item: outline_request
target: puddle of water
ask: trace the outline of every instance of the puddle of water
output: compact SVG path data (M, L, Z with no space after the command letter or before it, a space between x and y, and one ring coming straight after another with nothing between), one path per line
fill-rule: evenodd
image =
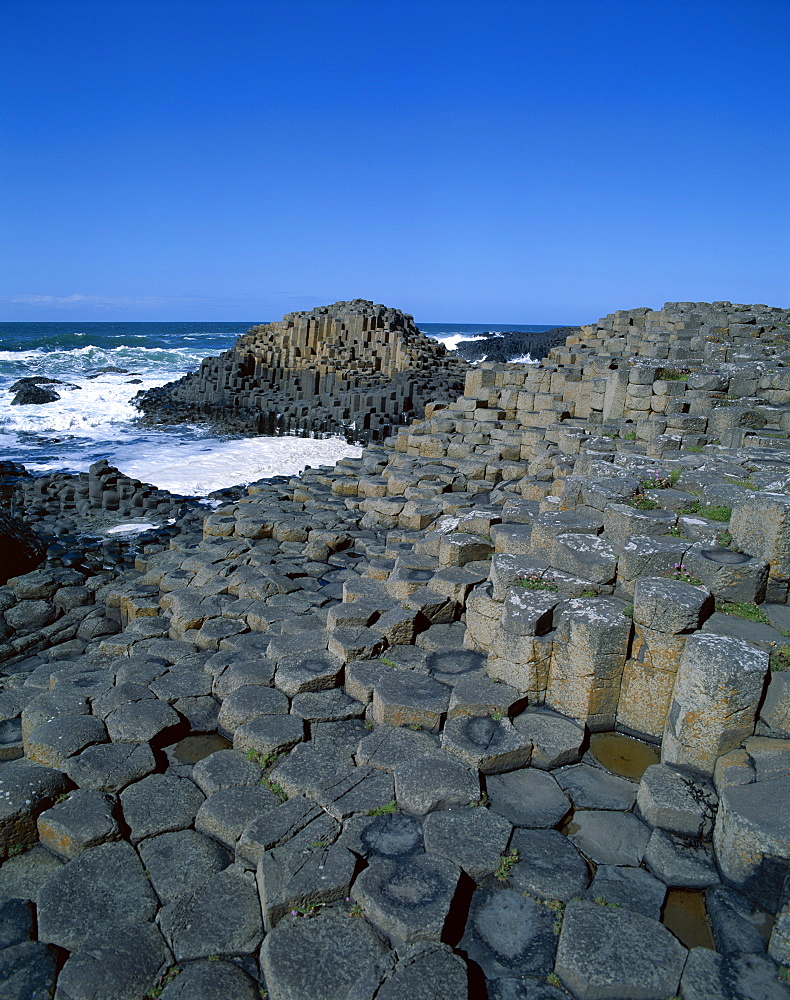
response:
M172 754L181 764L194 764L217 751L232 748L232 743L218 733L203 735L193 735L186 737L173 747Z
M648 766L661 762L658 748L631 737L617 733L609 732L593 734L590 739L590 752L601 765L612 773L633 780L640 780Z
M687 948L700 947L716 950L709 924L704 902L704 892L700 890L682 889L669 889L660 920Z

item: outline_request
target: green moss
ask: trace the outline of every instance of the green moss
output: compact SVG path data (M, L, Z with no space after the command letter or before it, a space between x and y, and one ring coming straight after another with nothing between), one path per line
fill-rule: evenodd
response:
M519 851L514 848L500 857L499 863L495 874L495 878L500 881L507 881L511 873L513 867L518 863L520 858Z
M787 670L790 665L790 646L786 645L774 649L770 655L770 670L773 672L781 672Z
M656 509L660 506L651 498L641 493L635 493L625 502L629 505L637 509L646 510Z
M711 520L722 522L727 522L731 519L732 513L732 508L727 506L708 506L701 509L702 515Z
M395 800L391 800L388 804L369 810L366 815L372 817L393 814L396 812L396 804Z
M685 451L694 453L698 453L703 451L703 447L698 445L688 445L684 447Z
M723 613L732 615L755 622L765 624L769 624L769 619L766 613L756 604L745 602L729 602L718 600L716 603L716 610Z

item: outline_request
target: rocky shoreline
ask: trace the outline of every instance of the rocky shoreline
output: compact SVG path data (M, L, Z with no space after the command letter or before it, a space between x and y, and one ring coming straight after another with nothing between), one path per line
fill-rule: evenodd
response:
M487 363L467 371L462 396L425 401L423 419L366 448L361 458L224 493L215 511L141 484L102 464L83 477L28 478L20 468L1 470L5 509L49 541L46 561L0 586L0 913L0 1000L261 1000L393 1000L397 998L778 1000L790 996L790 473L790 310L725 303L678 303L615 313L569 337L539 366ZM595 740L612 731L629 747L655 746L655 761L623 777ZM684 893L705 905L692 934L671 923L670 903ZM154 525L132 540L83 545L129 519ZM368 303L329 315L345 331L362 322Z

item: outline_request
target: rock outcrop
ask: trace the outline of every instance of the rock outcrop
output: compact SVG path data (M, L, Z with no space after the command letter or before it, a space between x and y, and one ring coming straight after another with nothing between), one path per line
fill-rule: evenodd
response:
M436 341L421 334L410 315L363 299L285 315L281 322L254 327L221 356L205 360L198 371L165 386L139 393L137 401L147 420L159 422L208 421L222 430L247 434L343 435L350 441L366 443L383 440L397 427L423 415L426 402L453 398L462 388L466 365Z
M790 310L698 303L618 313L580 331L539 366L487 364L469 371L462 397L426 406L425 418L354 459L231 492L211 514L186 510L168 546L161 536L137 551L134 569L96 577L78 645L53 633L30 656L15 646L3 663L0 783L0 900L8 933L0 968L40 990L79 996L119 996L124 981L163 999L224 995L312 1000L318 991L349 998L592 998L787 999L790 739L789 644L790 507ZM0 593L11 629L89 585L68 576L56 551L41 570L13 579ZM637 735L655 748L637 771L615 767L597 741L618 739L645 751ZM672 889L704 904L692 936L672 920ZM35 517L70 517L59 490L41 496ZM52 945L70 953L55 963Z

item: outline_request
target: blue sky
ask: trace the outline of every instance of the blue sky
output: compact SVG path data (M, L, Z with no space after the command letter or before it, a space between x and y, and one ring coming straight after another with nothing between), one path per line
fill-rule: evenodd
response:
M423 322L586 323L609 311L676 300L729 300L790 306L790 84L786 57L790 4L782 1L593 0L3 0L0 11L0 320L269 320L291 311L351 297L369 298L409 311Z

